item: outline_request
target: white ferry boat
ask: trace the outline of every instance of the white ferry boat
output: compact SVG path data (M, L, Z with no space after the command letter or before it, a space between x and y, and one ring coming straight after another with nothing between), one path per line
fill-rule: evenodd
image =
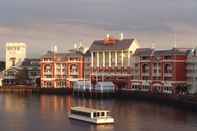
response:
M110 124L114 123L114 119L110 116L109 115L109 111L105 110L99 110L90 108L82 107L72 107L69 115L69 118L79 120L88 122L96 124Z

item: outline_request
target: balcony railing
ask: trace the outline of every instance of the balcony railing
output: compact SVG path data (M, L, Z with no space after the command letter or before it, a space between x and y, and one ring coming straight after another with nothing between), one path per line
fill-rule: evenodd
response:
M164 76L167 77L172 77L174 75L171 73L164 73Z
M52 72L44 72L45 75L52 75Z
M70 75L79 75L79 73L77 72L71 72Z
M142 76L149 76L151 74L149 73L146 72L142 73Z

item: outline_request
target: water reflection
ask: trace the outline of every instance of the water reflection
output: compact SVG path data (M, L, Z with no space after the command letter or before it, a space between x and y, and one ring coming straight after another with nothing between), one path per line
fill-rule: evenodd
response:
M40 106L41 112L58 112L64 110L64 106L69 104L66 103L68 102L66 101L69 100L62 97L58 96L48 96L42 95L44 96L40 96Z
M152 103L142 102L143 101L119 100L106 99L104 100L79 98L70 96L43 95L26 95L0 94L0 131L28 131L42 130L51 131L57 130L60 131L77 131L81 130L90 131L118 131L122 130L127 131L133 130L131 131L167 131L165 130L174 131L196 131L197 127L197 114L169 106ZM111 113L115 119L115 125L100 125L98 126L83 122L79 121L73 120L68 119L68 113L72 106L84 106L102 109L107 109L111 111Z
M3 95L1 98L1 103L3 106L5 112L12 113L24 113L26 109L25 105L26 107L25 101L22 97L21 99L21 95L16 95L6 94L8 95Z

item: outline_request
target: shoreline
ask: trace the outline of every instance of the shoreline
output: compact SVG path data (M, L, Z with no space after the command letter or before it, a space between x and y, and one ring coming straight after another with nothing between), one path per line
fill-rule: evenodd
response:
M71 95L75 97L82 97L87 98L102 99L106 98L117 99L123 99L130 100L134 99L138 100L147 101L165 104L168 105L177 106L181 108L188 109L197 112L197 95L180 95L182 96L177 95L157 94L149 92L132 91L128 91L120 90L122 91L117 91L114 93L108 93L104 94L98 93L92 93L88 92L82 93L81 92L73 93L71 88L37 88L30 86L26 86L20 85L22 86L17 86L1 87L0 89L0 93L22 93L39 94L43 94L62 95Z

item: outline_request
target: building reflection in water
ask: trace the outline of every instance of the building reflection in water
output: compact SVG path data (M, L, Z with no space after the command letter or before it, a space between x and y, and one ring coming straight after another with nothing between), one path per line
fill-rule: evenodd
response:
M162 130L160 131L170 130L181 131L190 130L194 131L193 128L197 127L197 123L196 114L189 112L173 107L160 104L131 100L105 99L90 99L79 97L66 96L48 95L30 95L28 96L8 94L0 95L0 130L6 131L9 130L23 131L28 130L28 131L39 130L45 130L50 131L57 130L61 131L65 130L72 131L76 130L97 131L105 131L122 130L126 131L135 130L133 131ZM98 126L83 122L68 119L68 112L72 106L83 106L110 110L112 115L115 119L115 125L100 125Z
M40 106L41 112L48 112L46 111L59 112L65 110L65 106L66 104L66 109L69 109L70 107L70 99L69 97L57 96L54 95L54 96L41 95L40 98Z
M26 103L25 105L26 100L24 99L24 95L19 95L21 94L16 95L8 94L7 95L3 95L2 100L3 103L1 104L5 105L2 107L4 107L4 111L6 112L19 113L24 113L26 109Z
M102 108L106 106L106 102L107 102L106 100L104 105L103 100L98 100L82 98L77 98L70 96L62 96L50 95L52 96L46 95L41 95L40 98L40 107L42 112L51 111L56 112L65 110L70 111L70 108L73 106L84 106L88 107L101 109ZM109 104L109 108L108 108L109 110L111 106ZM110 101L110 104L111 104L112 101Z

